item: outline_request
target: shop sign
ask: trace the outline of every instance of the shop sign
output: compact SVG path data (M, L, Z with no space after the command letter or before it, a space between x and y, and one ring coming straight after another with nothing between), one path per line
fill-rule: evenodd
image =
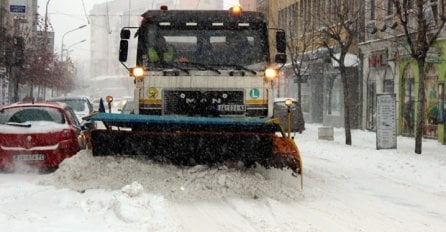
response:
M368 59L370 69L371 68L385 68L387 65L387 52L383 50L384 51L380 51L374 52L370 55Z
M427 53L426 58L426 63L440 63L441 51L441 49L436 47L430 47ZM410 48L407 43L403 43L405 44L399 44L397 47L398 54L400 59L410 59L411 57L411 53Z

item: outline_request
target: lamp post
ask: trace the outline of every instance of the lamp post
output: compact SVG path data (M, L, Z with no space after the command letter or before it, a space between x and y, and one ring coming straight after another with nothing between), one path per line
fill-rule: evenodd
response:
M285 104L287 107L287 120L288 122L287 121L288 127L288 139L292 138L291 137L291 106L293 103L292 99L289 98L285 100Z
M83 28L87 26L88 25L83 24L85 25L82 25L78 27L64 33L62 37L61 50L60 54L61 56L61 61L63 60L63 56L64 40L65 36L69 33Z
M66 58L67 60L69 56L70 48L86 41L86 39L84 39L82 40L77 42L72 44L73 45L68 46L67 49L63 49L66 51Z
M45 11L44 26L44 30L46 34L48 27L48 8L50 1L51 0L47 0Z

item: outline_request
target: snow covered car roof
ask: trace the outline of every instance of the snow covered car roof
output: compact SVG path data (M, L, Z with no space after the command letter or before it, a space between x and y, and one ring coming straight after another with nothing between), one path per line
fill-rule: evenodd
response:
M72 110L64 103L54 102L40 102L36 103L22 102L14 103L0 108L0 125L2 132L9 133L17 133L44 132L49 132L62 130L68 128L67 124L72 124L76 126L80 125ZM18 127L14 127L6 126L6 124L13 124ZM61 113L63 112L67 112L67 118ZM28 127L34 126L31 130Z

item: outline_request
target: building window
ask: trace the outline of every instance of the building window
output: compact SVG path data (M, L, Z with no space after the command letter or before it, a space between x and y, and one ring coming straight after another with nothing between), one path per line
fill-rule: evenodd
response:
M387 16L393 15L393 9L394 5L393 4L393 0L387 0L386 13Z
M282 29L286 30L286 8L281 10L280 9L278 17L279 18L278 22L279 21L278 27Z
M367 37L366 40L371 40L376 39L377 27L376 27L374 22L367 24L366 28L367 34L366 33Z
M426 73L425 86L425 108L423 113L425 121L424 122L424 137L429 138L434 138L434 139L438 138L437 129L438 125L440 122L440 108L439 104L440 94L438 80L438 74L434 66L431 65L428 69L428 72Z
M306 113L310 113L310 101L311 97L307 94L302 94L302 111Z
M425 18L428 23L432 25L430 26L435 26L437 23L439 11L437 3L437 0L431 0L428 6L426 7Z
M415 87L414 80L411 67L407 66L404 72L403 81L404 90L403 95L403 102L402 119L403 123L402 128L402 135L409 136L413 136L414 130L414 119L415 91Z
M412 9L413 9L414 4L413 1L414 0L407 0L406 5L406 9L409 9L407 10Z
M327 113L328 115L339 116L341 115L342 97L342 87L341 79L339 75L335 75L328 78L326 78L326 85L328 94L327 109Z
M375 83L371 81L368 82L367 91L367 114L366 128L369 130L376 131L376 103L375 99L376 93L376 83Z

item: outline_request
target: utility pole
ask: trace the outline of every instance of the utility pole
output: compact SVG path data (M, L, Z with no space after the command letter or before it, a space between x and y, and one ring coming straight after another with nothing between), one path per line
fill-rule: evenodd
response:
M6 37L5 22L4 17L5 19L5 1L1 0L3 1L0 1L0 106L8 103L7 100L8 93L5 92L7 92L6 83L6 71L7 73L6 64L6 56L5 43Z
M5 1L1 0L3 1L0 1L0 67L5 67L5 31L4 26L5 8ZM0 70L0 72L0 77L2 74Z

